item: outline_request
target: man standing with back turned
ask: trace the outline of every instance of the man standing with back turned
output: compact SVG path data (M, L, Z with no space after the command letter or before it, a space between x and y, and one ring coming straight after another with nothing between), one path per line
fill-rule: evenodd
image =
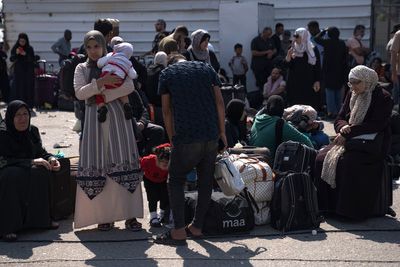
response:
M168 245L186 245L187 235L197 237L202 236L202 228L211 197L215 162L218 149L219 137L226 148L226 140L224 122L224 104L220 89L221 83L216 73L210 65L197 61L187 61L182 55L173 55L170 60L173 64L162 71L159 80L159 92L162 97L162 107L165 125L172 147L169 166L169 179L168 184L170 203L174 220L174 229L158 236L153 242ZM198 199L194 218L191 224L185 228L184 211L185 204L184 187L187 174L195 168L197 169L198 183Z

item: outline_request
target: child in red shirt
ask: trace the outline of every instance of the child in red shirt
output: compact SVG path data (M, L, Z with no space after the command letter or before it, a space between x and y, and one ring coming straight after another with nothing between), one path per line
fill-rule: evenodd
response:
M166 213L167 209L169 212L169 203L167 185L168 170L168 166L170 155L171 149L170 144L163 144L156 147L153 154L143 157L140 161L141 167L144 172L143 180L146 191L149 208L150 216L150 227L161 227L161 223L163 220L164 216L166 216L168 221L169 216L167 217ZM157 214L157 202L160 201L160 212L161 213Z

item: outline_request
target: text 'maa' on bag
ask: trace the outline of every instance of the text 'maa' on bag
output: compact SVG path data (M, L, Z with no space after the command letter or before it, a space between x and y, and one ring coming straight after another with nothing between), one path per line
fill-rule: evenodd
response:
M204 224L202 230L205 235L216 235L228 233L243 232L247 232L253 229L255 225L255 219L254 214L259 212L258 207L246 190L243 190L242 193L233 197L229 197L220 192L213 192L211 198L208 210L205 216ZM185 193L185 223L189 225L193 219L197 202L197 192Z

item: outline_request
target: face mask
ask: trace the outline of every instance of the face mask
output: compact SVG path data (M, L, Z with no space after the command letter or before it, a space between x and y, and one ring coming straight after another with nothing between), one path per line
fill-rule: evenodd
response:
M362 40L362 36L360 35L358 35L354 37L358 40Z

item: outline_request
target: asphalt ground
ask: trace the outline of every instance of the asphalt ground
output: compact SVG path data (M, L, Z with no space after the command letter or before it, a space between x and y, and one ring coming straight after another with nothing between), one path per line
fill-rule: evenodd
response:
M284 235L267 225L257 227L249 233L208 237L201 240L188 240L188 246L178 248L154 244L151 237L167 229L150 228L149 223L147 206L145 198L145 218L138 220L143 223L144 231L132 232L124 229L124 222L116 222L116 228L108 232L100 232L93 226L73 231L73 218L61 221L61 226L58 230L48 231L30 231L20 233L18 241L13 243L0 242L0 266L143 266L290 266L400 266L400 222L398 218L384 217L357 222L345 221L329 218L321 224L316 235L312 235L311 231L300 231L289 233ZM49 111L51 112L37 112L37 116L32 119L32 123L39 127L45 148L52 153L63 152L67 157L78 156L78 135L71 129L76 121L72 112ZM395 185L393 209L400 214L400 191ZM331 122L326 122L325 129L329 135L334 135ZM63 148L53 148L55 144L69 147Z

